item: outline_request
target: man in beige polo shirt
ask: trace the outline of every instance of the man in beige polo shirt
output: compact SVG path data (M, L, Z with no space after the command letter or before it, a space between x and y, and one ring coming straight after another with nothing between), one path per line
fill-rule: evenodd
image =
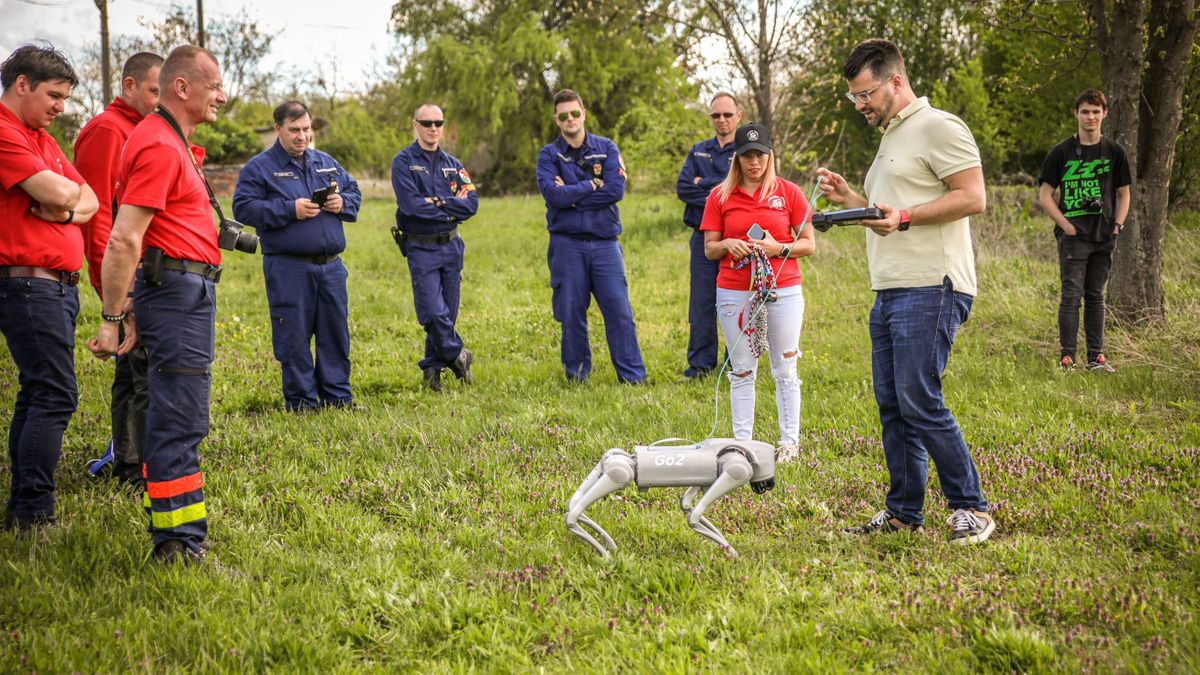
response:
M872 289L878 293L870 317L874 393L879 407L885 456L891 480L885 507L866 524L845 531L854 534L921 529L929 458L933 460L950 509L951 541L960 545L985 541L995 528L970 452L953 415L943 402L941 382L956 331L967 320L977 288L968 217L983 212L987 200L978 149L970 131L959 118L937 109L913 92L898 47L887 40L871 39L856 45L842 71L849 84L847 96L868 122L882 131L879 151L865 179L866 198L851 189L843 176L824 168L818 170L824 195L832 203L851 208L875 205L885 213L882 220L864 221Z

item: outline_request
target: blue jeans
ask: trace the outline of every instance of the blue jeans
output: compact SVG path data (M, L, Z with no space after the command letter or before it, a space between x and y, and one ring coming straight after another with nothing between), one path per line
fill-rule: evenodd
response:
M410 273L416 316L426 333L424 356L417 365L423 370L429 368L448 368L457 358L465 345L455 326L459 312L465 243L459 236L445 243L421 243L409 240L405 245L406 258Z
M287 410L306 410L322 405L343 406L351 403L348 316L347 271L340 258L320 264L279 255L267 255L262 258L267 299L270 308L274 353L281 366L283 396ZM315 336L315 363L312 351Z
M693 231L690 241L690 288L688 318L690 330L687 351L688 368L684 371L686 375L693 376L718 367L718 329L715 309L716 301L716 282L719 270L720 260L708 260L704 253L704 233L698 230Z
M562 327L561 358L567 378L573 381L585 381L592 370L587 313L593 295L603 317L611 359L619 381L629 383L643 382L647 377L637 338L636 328L629 297L622 252L617 240L588 240L551 233L548 252L553 312Z
M165 270L161 287L144 284L139 271L135 294L135 305L139 338L147 347L149 402L146 423L144 455L147 491L146 503L150 511L150 530L155 546L172 539L181 541L194 551L200 551L200 544L207 536L207 520L199 458L199 446L209 431L211 364L214 356L216 295L214 282L191 273Z
M74 342L79 303L77 289L54 281L35 278L0 278L0 327L19 375L19 390L16 395L8 437L8 451L11 463L11 491L5 507L8 513L27 517L54 516L54 473L61 451L63 435L78 402L74 366Z
M952 509L987 510L988 506L980 487L979 477L957 422L943 401L941 380L958 327L968 319L973 298L954 291L948 278L939 286L878 291L870 317L874 393L879 408L885 456L891 479L886 505L893 515L907 523L922 525L929 457L933 459L944 495Z

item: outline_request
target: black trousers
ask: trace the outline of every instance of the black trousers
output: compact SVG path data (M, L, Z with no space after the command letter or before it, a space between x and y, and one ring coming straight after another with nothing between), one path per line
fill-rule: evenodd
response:
M1086 241L1073 236L1060 236L1057 241L1060 266L1061 296L1058 317L1061 353L1075 358L1079 328L1079 306L1082 298L1084 308L1084 321L1088 361L1092 361L1104 350L1105 304L1104 293L1110 270L1116 239L1103 242Z
M147 375L148 356L145 345L140 342L129 353L117 359L112 389L111 415L114 458L112 469L113 476L121 480L140 481L142 477L142 465L144 461L144 440L149 399ZM120 339L124 340L124 325L120 329Z

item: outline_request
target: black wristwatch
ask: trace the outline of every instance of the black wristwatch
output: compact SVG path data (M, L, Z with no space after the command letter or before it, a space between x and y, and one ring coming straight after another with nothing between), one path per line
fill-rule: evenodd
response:
M59 224L69 224L73 221L75 213L74 209L68 209L68 214L65 220L59 222Z
M127 312L122 312L116 315L112 315L106 314L102 312L101 316L104 321L112 323L119 323L123 321L127 316Z

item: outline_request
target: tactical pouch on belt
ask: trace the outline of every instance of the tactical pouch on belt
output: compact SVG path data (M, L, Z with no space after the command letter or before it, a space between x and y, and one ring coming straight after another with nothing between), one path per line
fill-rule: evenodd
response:
M161 286L163 282L164 260L164 251L156 247L148 247L143 256L141 266L143 274L143 280L147 285L156 287Z
M402 254L402 256L407 257L405 242L406 238L404 232L400 229L398 225L392 225L391 232L393 237Z

